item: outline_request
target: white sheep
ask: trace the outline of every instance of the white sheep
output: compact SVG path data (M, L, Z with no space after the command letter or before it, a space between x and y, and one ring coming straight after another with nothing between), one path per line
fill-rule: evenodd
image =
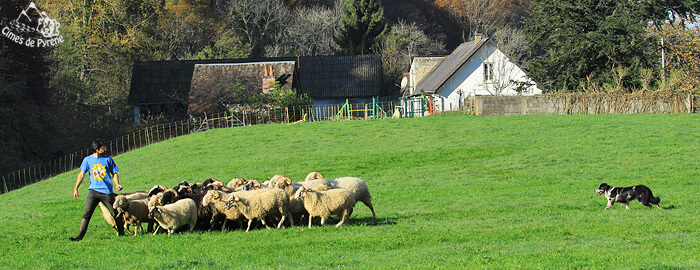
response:
M136 235L139 229L143 231L141 223L144 222L148 222L148 229L151 230L153 225L153 220L148 218L149 209L147 205L149 200L145 199L132 200L134 199L128 199L129 196L117 195L113 207L118 213L118 215L123 215L124 221L124 227L127 232L132 233L129 228L131 225L135 225L135 228L132 234Z
M371 211L375 220L377 217L375 211L372 204L372 197L368 188L366 182L359 178L355 177L343 177L332 180L327 180L331 188L339 188L344 189L351 192L356 202L362 201ZM323 177L320 173L314 172L310 172L305 181L318 181L317 177Z
M295 194L296 199L303 201L304 207L309 214L309 223L308 227L311 228L313 216L317 216L321 217L321 225L325 225L325 220L331 216L329 215L336 215L341 217L340 222L335 226L337 227L343 224L348 218L355 204L355 201L352 195L349 191L342 189L333 189L325 191L316 191L310 188L304 187L300 187Z
M248 233L253 220L257 218L269 229L264 219L269 215L282 216L277 226L279 229L287 217L290 221L292 227L294 224L293 219L289 210L289 197L284 190L276 189L257 189L259 190L237 192L232 194L226 204L227 209L235 207L248 219L248 225L246 231Z
M294 185L290 178L280 175L275 175L270 181L274 188L282 189L288 194L289 198L289 210L295 220L301 221L302 215L306 214L303 203L295 198L295 193L299 186Z
M107 206L103 203L99 201L98 206L100 207L103 217L108 224L118 232L119 231L117 228L116 221L114 217ZM146 198L148 195L148 191L137 191L135 192L121 194L125 196L126 196L130 199L135 198L135 199L142 198Z
M197 207L194 200L188 198L181 199L173 203L162 206L156 204L149 212L149 218L152 218L156 220L160 226L168 231L168 235L172 235L173 231L183 225L189 225L189 231L192 232L195 227L197 219ZM153 234L157 233L157 229Z
M215 208L217 212L225 216L225 219L222 226L222 232L226 225L228 220L240 221L243 217L242 213L236 208L226 209L226 202L231 196L231 194L217 190L209 190L203 198L202 205L206 207L211 205Z

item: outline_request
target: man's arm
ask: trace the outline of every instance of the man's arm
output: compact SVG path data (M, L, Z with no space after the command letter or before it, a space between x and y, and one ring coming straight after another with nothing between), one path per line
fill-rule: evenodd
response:
M114 183L117 190L115 191L118 191L122 189L123 187L119 182L119 178L117 173L114 173L112 178L113 178Z
M76 199L78 199L78 189L84 178L84 172L82 171L80 171L77 177L76 183L74 188L73 197Z

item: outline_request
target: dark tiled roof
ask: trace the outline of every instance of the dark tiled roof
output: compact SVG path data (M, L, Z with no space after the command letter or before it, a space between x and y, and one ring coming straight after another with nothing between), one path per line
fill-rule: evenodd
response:
M382 64L380 55L356 55L354 56L325 56L303 57L299 59L299 79L301 92L315 99L369 97L382 96Z
M260 62L291 61L296 61L296 58L272 58L268 59L237 59L215 60L194 60L160 61L135 62L132 71L132 78L128 102L133 105L165 104L180 103L187 104L195 65L200 64L235 63Z
M471 58L478 49L490 39L485 38L477 43L472 41L463 43L459 46L448 56L428 75L411 91L410 96L420 95L422 93L433 93L439 89L445 82L448 79L467 61Z
M137 62L134 64L128 102L134 105L187 103L195 64L211 64L292 61L296 62L295 78L293 87L315 99L335 98L370 97L383 95L381 55L360 55L356 56L330 56L296 57L253 59L199 60Z

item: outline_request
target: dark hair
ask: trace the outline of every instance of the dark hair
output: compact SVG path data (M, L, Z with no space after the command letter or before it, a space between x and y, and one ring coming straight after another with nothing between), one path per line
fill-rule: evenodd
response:
M97 139L93 141L90 147L91 152L94 153L99 149L102 147L106 145L104 140L100 139Z

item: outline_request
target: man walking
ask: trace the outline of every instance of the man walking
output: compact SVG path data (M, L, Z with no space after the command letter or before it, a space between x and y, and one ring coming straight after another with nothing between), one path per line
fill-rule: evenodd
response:
M85 173L89 173L90 177L90 184L78 235L74 237L68 238L72 241L80 241L84 236L87 230L89 222L96 207L101 202L109 209L112 216L116 216L116 212L112 206L115 200L115 195L113 192L113 186L118 190L122 190L122 186L119 182L119 178L117 174L119 170L114 161L111 157L105 155L107 148L103 140L94 140L91 145L92 154L84 158L78 175L73 193L73 198L78 199L78 189L84 179ZM123 220L115 218L118 234L124 235Z

